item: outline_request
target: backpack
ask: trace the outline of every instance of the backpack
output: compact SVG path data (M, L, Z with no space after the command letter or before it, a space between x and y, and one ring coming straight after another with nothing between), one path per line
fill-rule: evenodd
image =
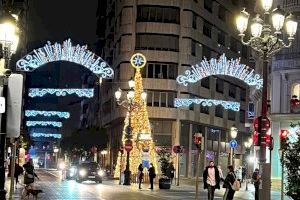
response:
M241 187L241 185L239 181L237 180L235 175L233 173L232 175L234 176L235 180L233 184L230 183L232 190L237 191L239 191Z

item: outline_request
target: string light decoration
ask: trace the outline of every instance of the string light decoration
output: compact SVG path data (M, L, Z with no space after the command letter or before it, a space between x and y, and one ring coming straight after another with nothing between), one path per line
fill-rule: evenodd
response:
M186 86L190 83L194 83L199 81L204 78L214 75L221 75L230 76L241 80L250 86L255 86L257 90L263 88L263 80L259 74L255 74L254 70L244 64L240 64L240 58L236 59L227 59L224 53L219 59L213 58L209 60L205 58L198 64L192 66L191 69L185 71L183 75L179 75L176 80L180 84Z
M68 119L70 117L70 113L68 112L51 111L47 111L33 110L25 110L25 116L28 117L34 117L38 115L44 116L47 117L58 116L59 118L63 118Z
M26 124L26 126L30 127L33 126L49 126L58 127L62 127L62 122L54 121L27 121Z
M33 137L42 137L47 138L51 137L59 139L62 137L62 134L56 133L41 133L35 132L30 135Z
M235 111L239 111L240 109L240 103L238 102L228 101L209 99L200 99L202 98L194 99L176 98L174 100L174 107L188 107L193 103L202 105L203 106L207 106L220 105L224 107L224 109L227 109Z
M108 66L108 65L103 59L87 49L87 45L83 46L78 45L74 46L73 45L70 39L66 39L62 44L58 43L51 44L49 40L45 46L34 50L30 53L25 56L21 59L17 61L16 66L17 70L21 71L30 72L38 68L43 65L51 62L60 61L66 61L76 63L85 67L91 71L100 78L113 78L114 72L112 68Z
M142 101L141 95L143 91L142 79L140 70L144 66L146 62L145 57L141 54L136 54L135 53L136 57L133 56L131 60L132 67L136 69L134 78L135 84L134 93L135 91L133 102L138 105L136 110L135 108L131 113L132 140L133 142L132 144L133 148L130 152L130 170L132 174L138 174L138 166L142 163L143 157L145 153L143 150L147 149L147 155L149 155L149 163L153 163L156 170L158 170L157 166L155 146L153 139L148 137L148 135L144 141L139 138L140 133L151 134L151 128L149 120L146 101ZM121 157L121 153L119 151L116 168L114 175L115 178L119 178L120 174L120 164L121 166L121 171L124 171L126 166L126 159L124 159L125 155ZM123 130L122 139L123 144L125 144L126 137L125 136L126 132L126 128L129 123L129 114L128 112L124 121L124 126Z
M29 91L29 97L33 98L36 97L42 97L48 94L52 95L54 94L57 96L64 96L68 95L75 94L79 97L83 97L92 98L94 95L94 90L93 88L87 89L62 89L44 88L43 89L37 88L30 88Z

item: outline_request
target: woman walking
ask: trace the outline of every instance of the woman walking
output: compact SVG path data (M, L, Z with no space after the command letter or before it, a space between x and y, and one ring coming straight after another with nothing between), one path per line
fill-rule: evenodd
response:
M143 166L141 163L138 168L138 175L139 185L139 189L142 189L141 186L142 181L144 176L143 171Z
M224 195L223 200L233 200L234 195L235 191L232 189L232 185L233 185L236 179L236 175L234 174L234 170L233 166L229 165L231 166L228 166L228 173L224 181L223 189L224 188L226 188L225 194Z

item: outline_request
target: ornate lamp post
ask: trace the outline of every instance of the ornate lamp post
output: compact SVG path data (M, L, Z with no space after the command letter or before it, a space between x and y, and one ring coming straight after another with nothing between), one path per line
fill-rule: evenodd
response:
M1 86L3 86L3 97L7 100L8 78L12 72L9 69L9 62L13 53L15 53L18 43L19 39L18 34L18 30L16 20L8 11L9 10L4 10L2 16L0 16L0 72ZM6 112L2 114L1 120L1 124L0 145L0 199L6 199L5 195L6 193L4 188L5 182L5 170L4 166L5 154L4 155L5 150L6 130L6 125L7 117ZM5 59L3 64L2 59Z
M261 170L263 170L265 178L270 180L270 170L264 170L262 169L266 161L266 141L265 143L267 128L263 125L267 120L267 113L268 105L267 101L268 67L268 59L283 48L287 48L291 46L295 36L297 28L297 22L294 16L290 13L286 18L284 12L278 7L271 12L270 11L272 7L273 0L261 0L261 4L264 11L264 20L258 15L252 20L252 24L250 26L251 31L251 36L248 41L245 41L245 31L247 30L249 15L244 9L237 18L236 23L237 28L240 33L241 40L242 44L252 47L260 55L263 60L263 86L262 97L261 124L259 132L260 150L260 166ZM270 199L270 191L266 190L267 186L270 190L270 184L263 180L262 185L262 190L265 194L268 193L268 195L260 197L263 199ZM282 30L285 24L286 30L288 43L285 43L282 38Z
M134 91L135 83L132 79L128 81L129 88L130 88L126 96L127 98L121 101L122 91L120 88L115 92L115 97L118 104L119 105L124 107L127 108L128 114L129 115L128 119L129 119L127 128L126 129L126 136L125 134L126 139L124 147L127 152L126 164L125 175L124 185L130 185L130 178L131 174L130 167L130 152L133 148L132 143L132 132L131 119L131 115L132 111L138 107L139 105L134 102L135 91L134 93ZM147 96L147 92L142 92L141 97L143 101L145 101Z
M230 142L230 165L231 165L235 164L233 162L234 148L238 147L237 146L237 141L234 139L237 137L238 129L234 126L233 125L230 129L230 133L232 140Z

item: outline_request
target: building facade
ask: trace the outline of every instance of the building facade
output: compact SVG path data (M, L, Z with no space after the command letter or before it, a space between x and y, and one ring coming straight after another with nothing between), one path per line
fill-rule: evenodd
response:
M225 170L228 164L229 143L230 139L229 128L234 125L240 130L236 139L239 145L235 152L235 165L241 167L245 150L242 144L251 136L245 126L248 103L249 90L247 86L236 79L223 76L212 76L204 79L199 82L188 87L179 86L176 82L176 77L181 74L191 66L200 62L203 57L209 58L216 58L224 53L230 58L236 58L241 57L241 62L250 66L248 48L240 44L235 31L235 16L245 4L241 5L239 1L234 0L230 1L190 0L109 0L105 1L99 0L98 13L98 33L101 46L98 53L114 68L115 72L114 80L103 82L100 90L101 98L101 122L103 126L107 127L110 138L110 162L112 166L116 163L117 154L119 149L126 111L115 103L114 93L119 87L123 90L128 89L127 81L134 75L134 71L129 62L131 56L136 52L144 53L148 61L142 72L144 88L147 92L147 102L150 121L152 125L153 138L157 146L170 146L179 144L184 147L184 151L180 156L180 175L188 177L195 177L195 170L196 148L193 143L193 134L200 131L204 137L204 150L201 154L201 168L204 168L209 160L213 160ZM175 97L182 98L208 98L241 102L241 110L237 112L225 110L221 106L207 107L196 105L181 109L173 107Z

